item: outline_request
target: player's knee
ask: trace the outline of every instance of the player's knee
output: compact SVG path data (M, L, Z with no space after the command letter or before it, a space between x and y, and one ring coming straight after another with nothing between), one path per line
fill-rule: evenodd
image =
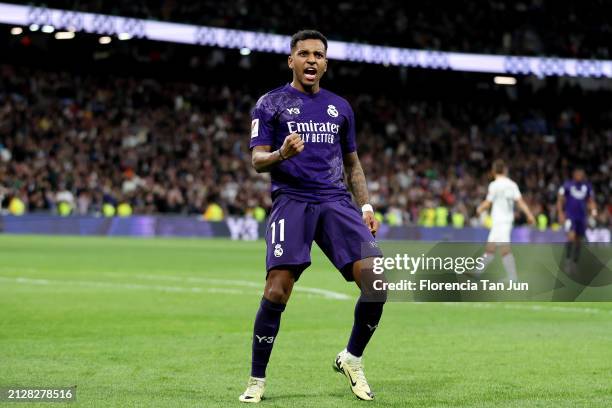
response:
M281 286L272 286L266 288L266 293L265 291L264 297L272 302L277 303L287 303L289 296L290 292Z
M370 259L365 262L360 263L359 272L355 274L356 282L358 278L358 286L360 287L362 300L371 301L369 302L385 303L387 300L387 280L385 275L374 273L373 267L373 263Z
M290 295L293 284L293 279L288 271L271 271L268 277L264 297L273 302L278 303L287 303Z
M382 306L383 305L387 302L388 296L388 292L385 288L385 290L376 291L371 297L372 298L374 302L378 303Z

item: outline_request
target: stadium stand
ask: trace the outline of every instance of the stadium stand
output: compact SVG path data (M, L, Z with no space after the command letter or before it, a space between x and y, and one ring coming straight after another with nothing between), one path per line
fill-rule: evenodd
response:
M2 208L8 208L13 198L19 198L29 212L43 211L64 212L79 214L104 213L104 205L128 203L135 214L167 213L204 214L211 205L228 216L271 207L268 178L252 171L248 146L250 111L260 93L244 86L202 84L112 75L81 74L4 65L0 69L0 183L5 190ZM612 166L612 118L600 101L610 98L609 91L585 91L569 84L552 91L550 86L534 91L516 104L507 96L503 104L478 97L447 98L444 102L404 93L365 92L355 85L349 94L357 118L361 160L366 169L373 202L392 224L442 225L461 221L477 225L483 221L474 218L474 208L485 195L486 173L492 158L502 157L510 163L510 170L536 214L544 215L549 223L556 220L554 203L558 186L576 164L584 166L594 186L600 209L600 225L610 225L610 170Z

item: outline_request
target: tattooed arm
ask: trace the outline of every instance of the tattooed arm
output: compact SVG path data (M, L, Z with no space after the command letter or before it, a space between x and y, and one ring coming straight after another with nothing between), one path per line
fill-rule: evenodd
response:
M343 159L344 169L347 179L349 189L352 193L359 207L369 203L369 196L365 176L356 151L351 153L345 154Z
M348 186L356 201L359 207L363 207L365 204L369 204L369 195L364 172L358 157L357 152L352 152L344 155L343 159L344 169L347 179ZM374 236L379 226L379 222L375 219L373 211L363 211L363 220Z

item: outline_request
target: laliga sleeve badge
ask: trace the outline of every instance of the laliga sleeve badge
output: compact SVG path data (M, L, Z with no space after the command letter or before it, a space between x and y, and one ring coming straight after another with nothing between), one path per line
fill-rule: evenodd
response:
M254 119L252 120L251 129L251 138L254 138L258 136L259 124L259 119Z
M276 244L275 247L274 252L274 256L278 258L279 257L283 255L283 250L281 244Z

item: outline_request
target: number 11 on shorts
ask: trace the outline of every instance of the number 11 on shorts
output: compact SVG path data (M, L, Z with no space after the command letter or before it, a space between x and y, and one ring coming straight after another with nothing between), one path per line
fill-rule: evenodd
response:
M285 229L284 227L285 223L285 219L280 219L279 221L278 219L279 229L279 242L283 242L284 240L284 235ZM276 222L272 222L271 227L272 231L272 235L271 242L273 245L276 241Z

